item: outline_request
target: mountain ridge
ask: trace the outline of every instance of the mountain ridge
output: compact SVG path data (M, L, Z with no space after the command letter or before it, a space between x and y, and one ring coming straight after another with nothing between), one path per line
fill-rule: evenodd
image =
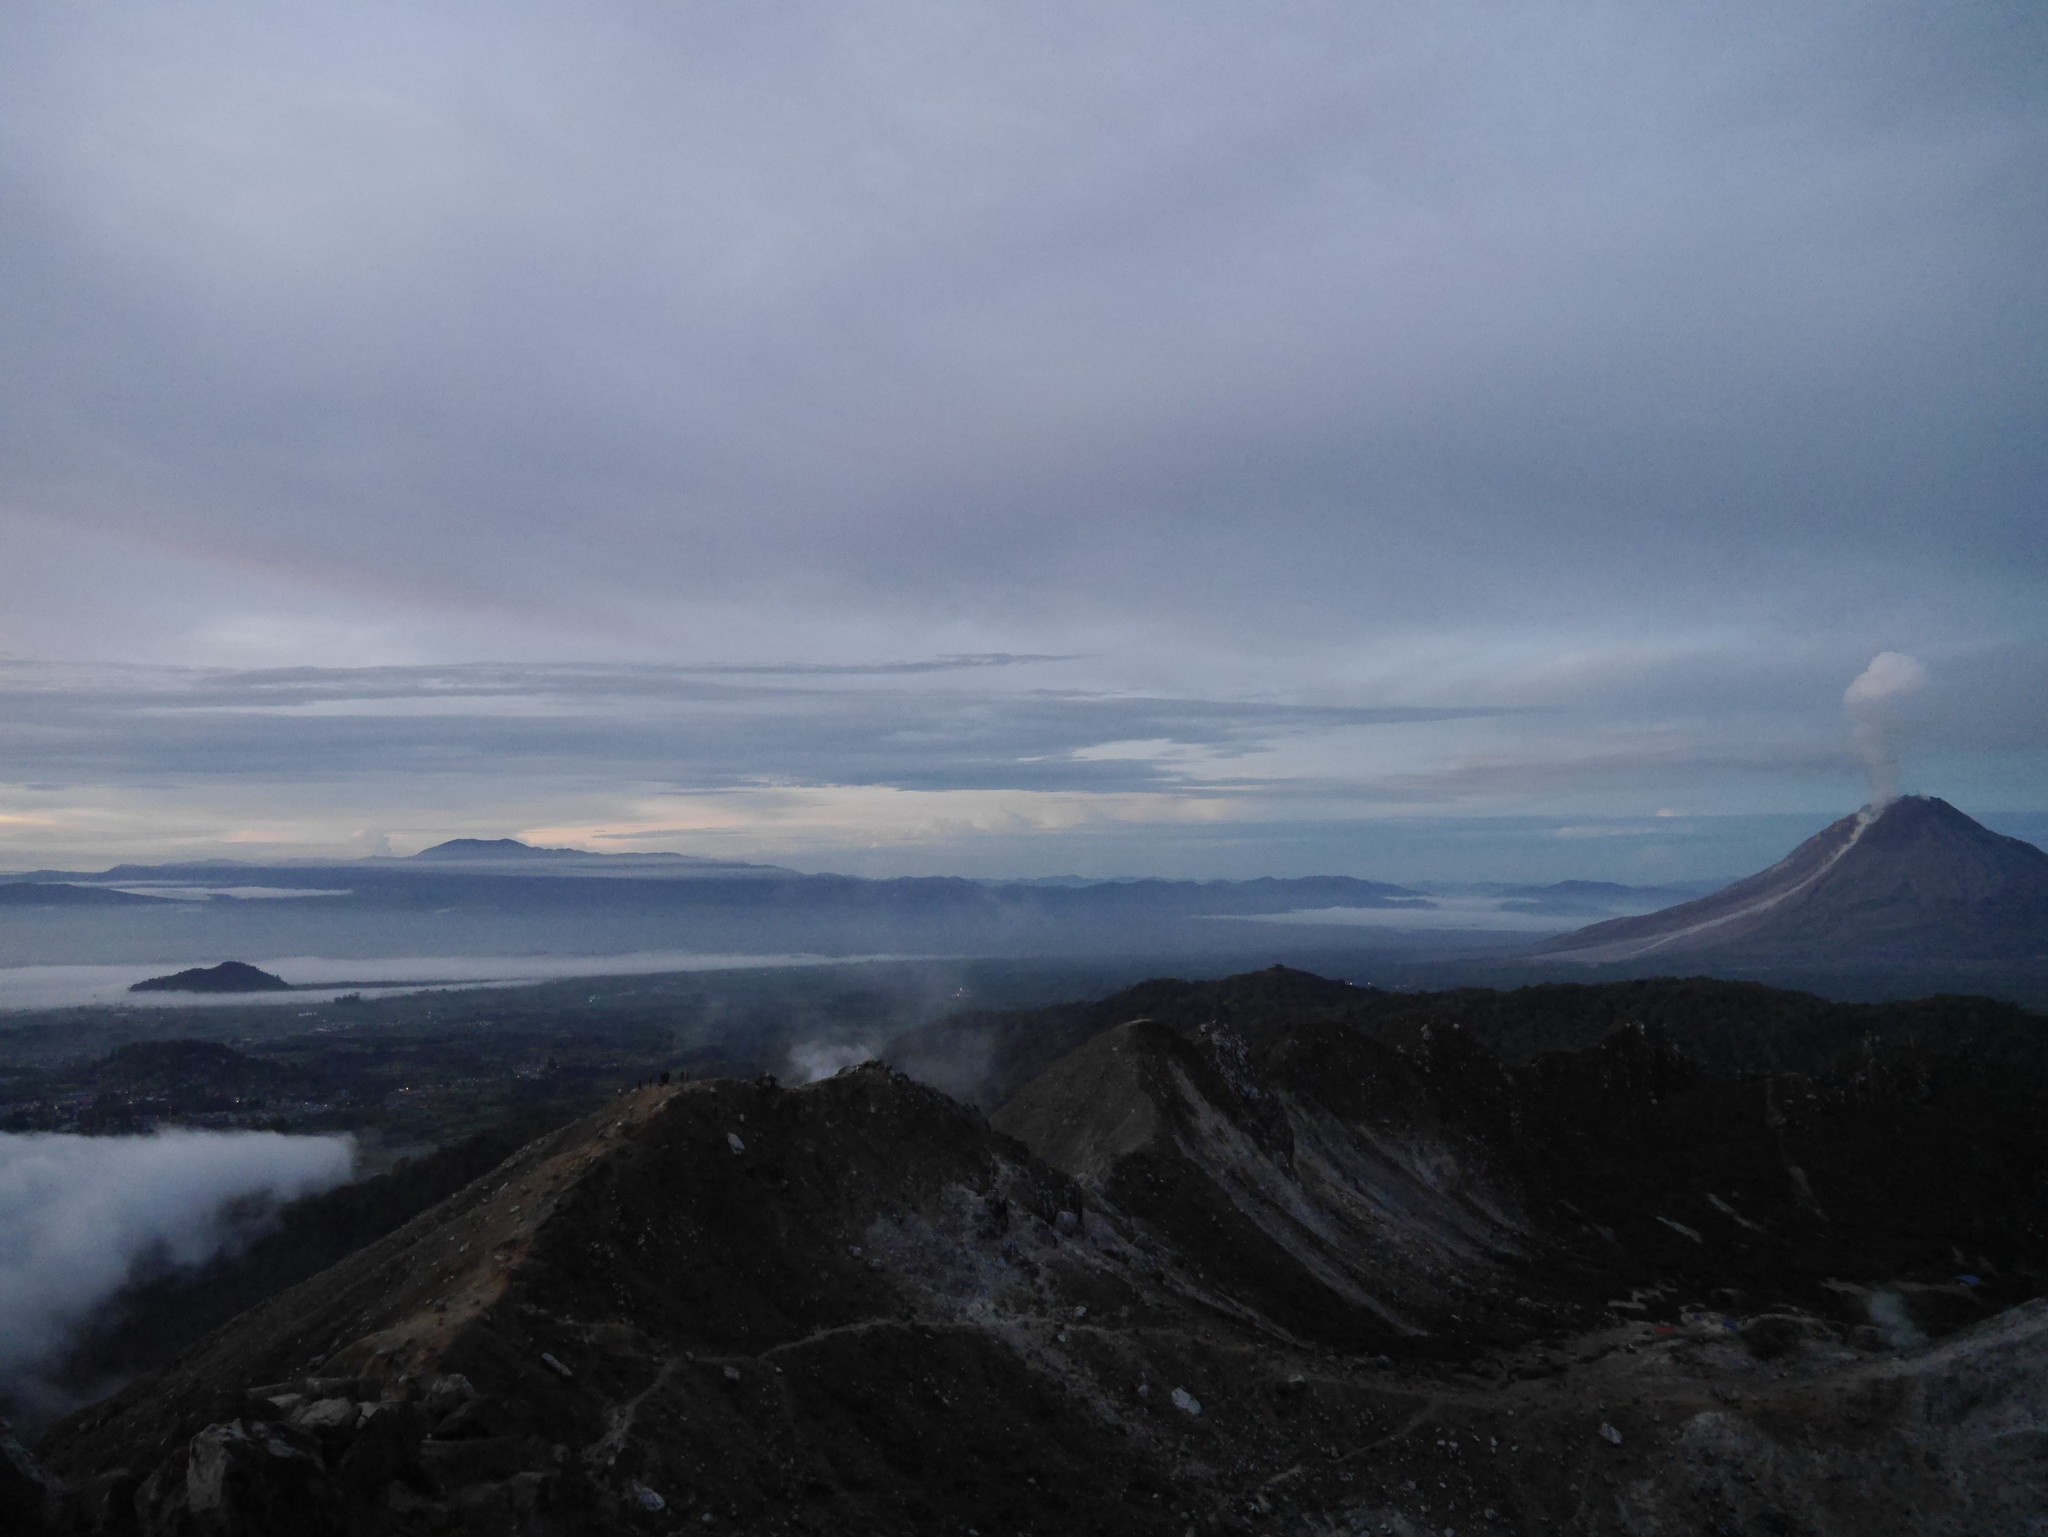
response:
M1815 1072L1713 1069L1631 1019L1643 989L1555 988L1538 1000L1590 1018L1577 1046L1506 1062L1488 1045L1470 997L1406 998L1280 969L1196 985L1163 979L1097 1005L1103 1024L1035 1073L991 1119L877 1062L795 1089L766 1078L643 1086L537 1141L380 1239L246 1313L44 1439L40 1452L63 1482L48 1510L61 1537L394 1533L651 1534L701 1526L772 1534L981 1528L1034 1534L1536 1529L1575 1533L1803 1530L1817 1537L1900 1537L1936 1528L2019 1534L2048 1489L2003 1433L2048 1364L2048 1238L2034 1195L2048 1164L2048 1081L2041 1044L2004 1058L1970 1050L1981 1023L1826 1049ZM1782 1005L1795 1020L1820 1002L1717 983L1680 1001L1682 1019ZM1893 1314L1943 1341L1887 1343ZM1150 1003L1170 1018L1114 1017Z

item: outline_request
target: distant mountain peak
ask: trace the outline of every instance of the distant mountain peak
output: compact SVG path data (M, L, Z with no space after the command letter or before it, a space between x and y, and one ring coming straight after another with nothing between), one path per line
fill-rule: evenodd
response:
M1902 796L1884 804L1865 806L1809 838L1776 864L1709 896L1646 915L1601 922L1549 941L1539 951L1593 963L1631 963L1655 957L1711 956L1719 960L1817 963L1976 958L2030 958L2048 951L2048 853L2021 840L1997 834L1937 796Z
M472 838L455 838L425 849L409 857L422 861L510 859L573 856L583 855L583 850L534 846L513 838L482 839Z

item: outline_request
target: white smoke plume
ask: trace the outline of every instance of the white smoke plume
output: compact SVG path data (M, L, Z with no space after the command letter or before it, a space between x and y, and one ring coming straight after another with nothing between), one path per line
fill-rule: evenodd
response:
M789 1075L793 1083L800 1085L811 1083L833 1075L847 1067L874 1059L875 1051L865 1044L814 1041L793 1045L788 1052Z
M1864 1299L1868 1316L1881 1333L1887 1346L1892 1349L1907 1349L1928 1343L1928 1337L1913 1320L1902 1293L1894 1290L1870 1292Z
M1856 742L1865 760L1870 784L1869 804L1872 810L1880 810L1898 797L1900 779L1897 738L1905 703L1925 688L1929 676L1920 661L1899 652L1880 652L1845 690L1844 703L1850 715Z
M73 1331L122 1286L138 1259L148 1254L181 1266L202 1263L233 1235L230 1204L261 1196L281 1202L334 1186L349 1178L355 1156L352 1138L171 1130L145 1137L90 1137L52 1133L0 1134L0 1389L33 1396L37 1370L58 1356Z

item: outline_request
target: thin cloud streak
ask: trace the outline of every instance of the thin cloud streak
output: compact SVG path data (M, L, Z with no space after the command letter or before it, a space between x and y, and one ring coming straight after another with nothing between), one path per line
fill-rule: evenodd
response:
M504 772L609 773L711 786L783 778L804 782L1095 788L1168 783L1181 766L1146 758L1090 758L1084 750L1105 743L1154 739L1201 747L1218 756L1249 752L1291 733L1485 719L1515 713L1507 706L1340 706L1023 691L1002 694L748 686L698 680L695 669L564 667L309 669L237 674L171 669L108 669L94 688L92 670L0 666L9 756L34 778L115 782L168 775L310 780L470 771L491 763Z

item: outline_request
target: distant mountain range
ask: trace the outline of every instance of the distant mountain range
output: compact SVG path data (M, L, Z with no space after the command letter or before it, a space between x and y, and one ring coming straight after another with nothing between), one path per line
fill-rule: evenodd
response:
M486 839L458 838L439 843L409 856L371 856L365 860L331 862L342 866L402 863L409 866L461 866L492 865L529 874L625 874L678 878L707 875L735 875L759 877L794 877L801 873L785 867L666 852L642 853L603 853L567 848L535 846L513 838Z
M760 955L1207 953L1225 950L1287 954L1330 942L1330 931L1269 920L1296 913L1378 909L1428 930L1438 905L1413 888L1340 876L1234 881L1116 880L1079 883L997 882L946 877L869 879L670 854L597 854L531 847L516 840L456 839L409 856L254 865L214 861L120 866L101 872L42 870L0 880L14 952L48 962L91 960L213 961L225 956L509 955L649 951ZM117 903L130 911L43 912Z
M1615 975L1684 970L1791 977L1804 968L1988 967L2039 972L2048 953L2048 853L1992 832L1941 800L1911 797L1837 821L1770 869L1705 895L1701 886L1642 887L1595 881L1465 884L1436 891L1339 875L1251 880L864 878L673 854L608 854L532 846L515 839L452 839L410 856L256 864L222 861L120 866L97 872L42 870L0 879L0 936L13 960L212 962L225 957L593 954L1031 956L1110 954L1304 958L1343 952L1389 959L1519 967L1530 976L1591 964Z

